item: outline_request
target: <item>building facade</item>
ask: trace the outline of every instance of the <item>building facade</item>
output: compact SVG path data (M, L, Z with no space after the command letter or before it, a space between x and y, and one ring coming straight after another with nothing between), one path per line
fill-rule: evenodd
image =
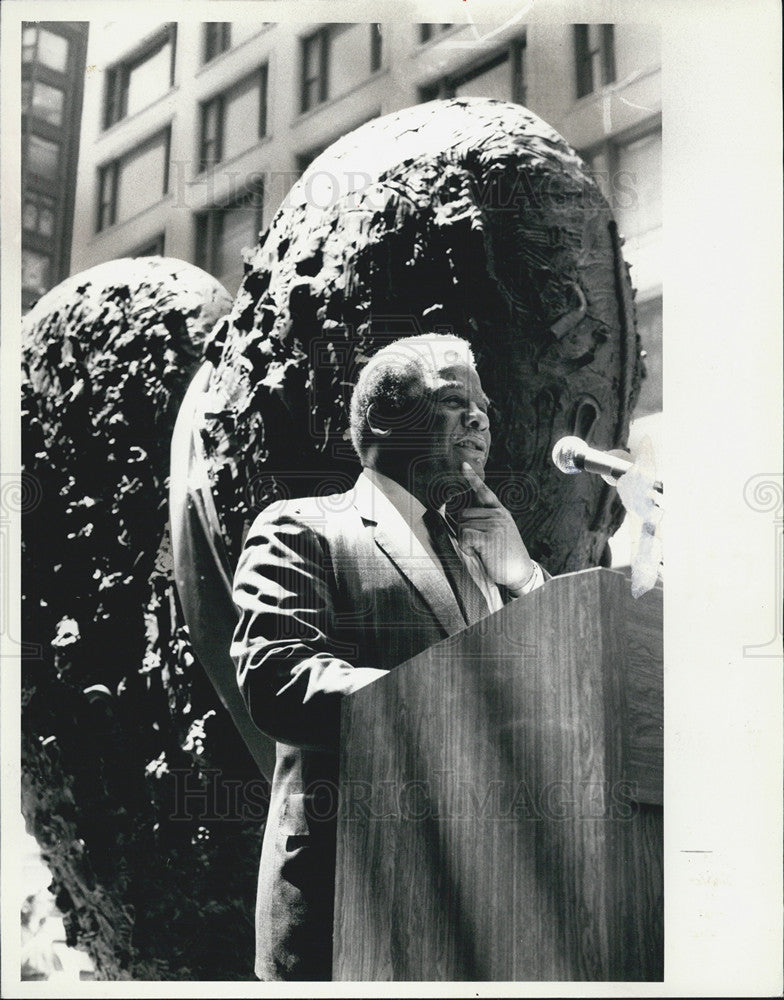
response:
M421 24L400 21L385 23L269 23L239 22L148 24L120 22L91 26L72 255L72 272L118 257L159 253L197 263L236 293L242 274L242 248L254 245L295 180L312 159L337 138L371 118L435 97L474 95L522 102L561 133L589 163L615 210L637 292L638 316L649 373L637 413L644 416L661 410L661 67L658 27L639 24Z
M22 124L22 232L21 236L22 288L22 308L25 313L40 296L69 275L84 74L88 32L88 22L34 22L22 26Z

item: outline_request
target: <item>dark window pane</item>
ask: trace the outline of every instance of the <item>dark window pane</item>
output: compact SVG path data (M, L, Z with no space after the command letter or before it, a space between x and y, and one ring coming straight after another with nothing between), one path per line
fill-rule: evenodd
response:
M575 24L574 30L576 93L578 99L615 80L614 39L614 26L610 24Z
M116 214L116 196L117 164L113 163L101 168L99 176L99 197L98 232L114 223Z
M264 137L267 133L267 98L268 76L268 68L265 64L259 71L259 138Z
M200 169L205 170L219 162L221 158L221 137L222 97L217 97L202 106L201 129L201 150Z
M576 84L576 93L578 98L592 92L593 88L592 63L589 42L589 24L575 24L574 29Z
M375 72L381 67L382 57L382 34L381 25L377 23L371 23L370 27L371 35L371 72Z
M125 113L123 107L124 83L125 76L123 67L115 67L107 70L105 101L104 128L107 128L124 117Z
M329 48L329 38L328 29L322 29L302 42L302 77L301 110L306 111L327 99L327 83Z
M232 294L236 292L243 274L243 250L256 244L261 224L263 192L260 188L230 205L215 208L196 217L197 264L217 278Z
M420 43L424 43L453 27L454 23L435 24L431 23L422 23L419 25L420 31Z
M228 22L208 22L204 24L204 50L203 61L207 62L213 59L218 55L228 50L230 46L231 32L231 24Z
M603 84L607 84L615 81L614 35L614 25L605 23L602 27L602 53L603 75Z

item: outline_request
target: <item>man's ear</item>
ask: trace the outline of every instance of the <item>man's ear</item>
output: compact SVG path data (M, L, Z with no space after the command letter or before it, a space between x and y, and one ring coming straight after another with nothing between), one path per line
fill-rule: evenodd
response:
M378 413L374 413L375 403L371 403L368 407L365 414L365 419L368 427L374 436L380 438L387 437L391 432L391 427L385 426L385 422Z

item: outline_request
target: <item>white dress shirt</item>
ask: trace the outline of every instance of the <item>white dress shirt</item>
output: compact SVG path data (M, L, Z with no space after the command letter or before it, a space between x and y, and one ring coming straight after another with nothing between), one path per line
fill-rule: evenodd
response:
M412 557L423 551L440 572L444 573L440 560L433 548L428 530L422 519L426 509L422 503L397 482L375 470L365 467L357 486L362 489L368 488L361 482L363 478L373 488L373 508L388 523L397 523L400 530L408 535ZM504 606L498 586L489 578L479 557L473 553L464 552L450 532L453 547L485 598L492 613ZM540 566L534 561L534 573L520 594L529 593L544 583L544 577Z

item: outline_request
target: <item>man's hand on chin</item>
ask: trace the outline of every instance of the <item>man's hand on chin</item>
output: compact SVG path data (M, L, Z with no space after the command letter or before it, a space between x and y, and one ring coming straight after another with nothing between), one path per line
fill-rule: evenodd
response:
M480 558L489 577L498 585L505 586L514 594L521 592L531 580L535 571L535 567L511 515L488 486L481 479L468 462L463 462L462 469L466 480L474 495L475 506L462 510L457 516L459 545L465 552L473 552Z

